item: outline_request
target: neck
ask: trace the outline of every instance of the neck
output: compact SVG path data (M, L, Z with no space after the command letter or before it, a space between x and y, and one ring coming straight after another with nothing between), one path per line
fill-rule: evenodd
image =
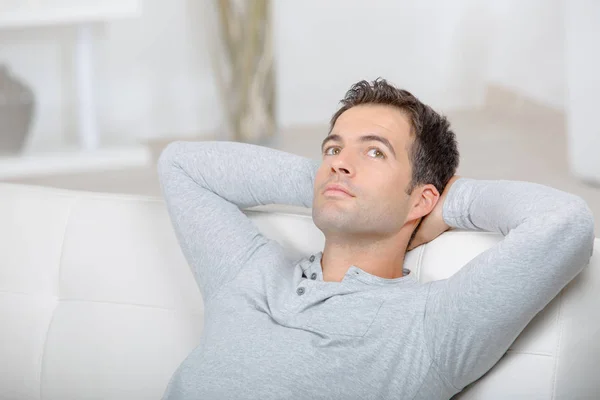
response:
M342 281L350 266L354 265L373 275L388 279L395 279L403 276L403 265L409 238L397 237L379 238L375 239L371 238L343 238L327 236L321 262L324 281Z

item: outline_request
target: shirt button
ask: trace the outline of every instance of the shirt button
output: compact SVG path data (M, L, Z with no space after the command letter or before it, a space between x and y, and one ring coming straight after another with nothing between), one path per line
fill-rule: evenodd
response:
M312 273L311 275L311 279L314 280L316 279L317 275L316 273Z
M296 292L298 292L296 293L300 296L304 294L305 292L305 288L303 287L299 287Z
M314 262L315 258L314 254L313 256L312 254L309 259L310 262Z

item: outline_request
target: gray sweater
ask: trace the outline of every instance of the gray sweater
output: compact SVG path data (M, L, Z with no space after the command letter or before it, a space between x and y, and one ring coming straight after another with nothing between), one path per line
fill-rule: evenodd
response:
M320 163L307 158L261 146L231 142L172 142L159 158L159 176L175 232L204 299L205 323L200 343L174 372L163 399L307 399L342 400L363 399L448 399L481 376L499 360L526 325L588 264L593 250L594 227L592 214L585 202L578 196L530 182L459 179L452 186L443 207L443 219L453 228L497 232L505 236L501 242L471 260L449 279L421 284L412 273L397 279L380 278L352 264L341 282L324 282L320 261L322 253L308 254L299 260L289 260L279 243L265 237L239 209L268 204L285 204L312 208L314 177Z

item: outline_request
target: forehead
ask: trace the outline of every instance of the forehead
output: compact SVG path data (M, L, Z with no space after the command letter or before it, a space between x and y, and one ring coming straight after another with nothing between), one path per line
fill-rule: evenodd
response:
M392 142L399 145L406 145L410 138L411 132L411 124L408 115L403 111L394 106L368 104L353 107L341 114L332 128L332 133L336 133L342 136L350 138L354 135L358 135L368 133L373 133L382 135Z

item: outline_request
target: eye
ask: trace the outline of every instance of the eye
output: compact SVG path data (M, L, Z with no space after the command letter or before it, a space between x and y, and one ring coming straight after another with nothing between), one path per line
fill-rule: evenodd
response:
M339 147L335 146L331 146L327 148L326 148L324 152L326 156L327 155L330 155L329 150L332 149L339 149Z
M381 158L385 158L385 154L379 149L375 147L369 149L369 152L375 151L375 152L380 154L381 156Z

